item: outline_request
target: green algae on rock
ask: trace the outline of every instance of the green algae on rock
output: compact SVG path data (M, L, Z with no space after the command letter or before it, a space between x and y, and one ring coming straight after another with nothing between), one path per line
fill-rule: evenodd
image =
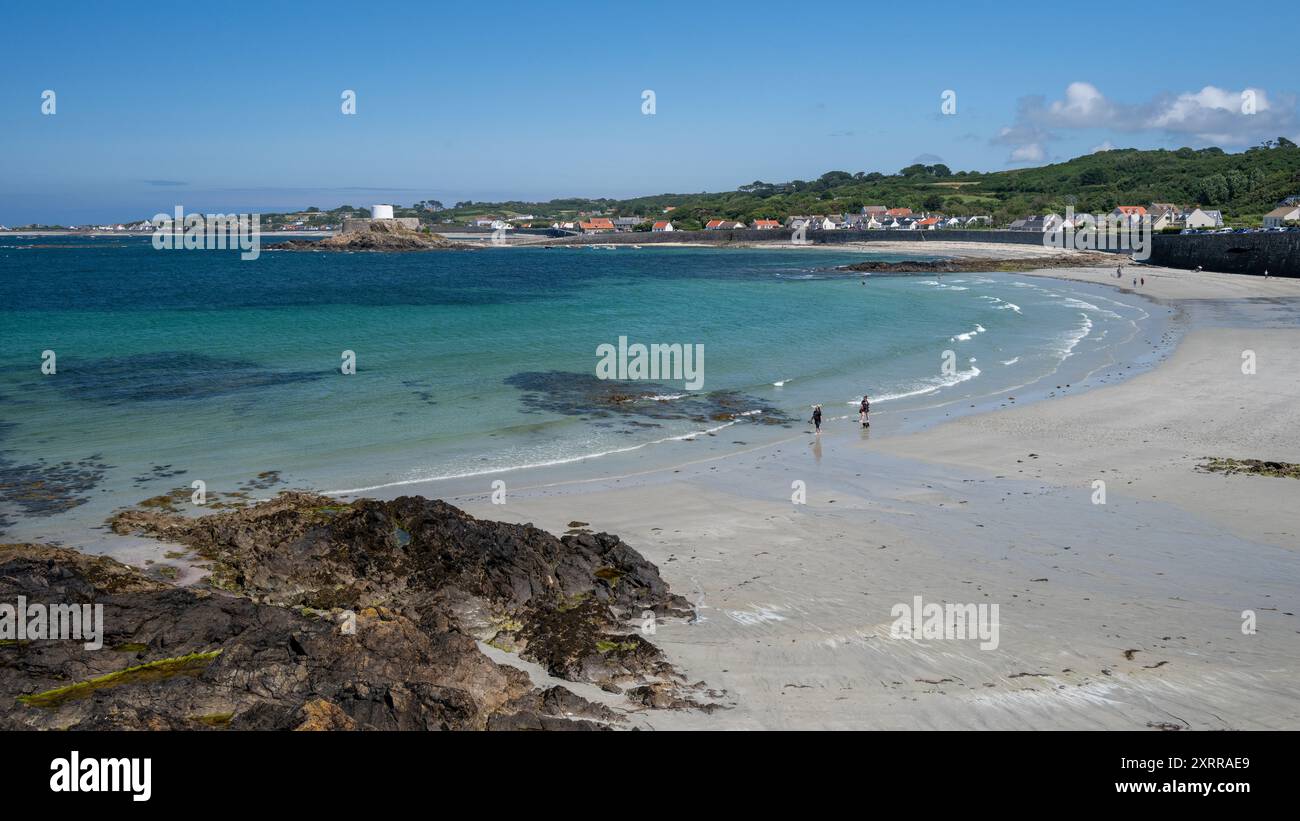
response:
M157 660L103 675L84 681L30 695L18 696L18 701L29 706L50 709L56 708L69 701L88 697L97 690L118 686L164 680L179 675L196 675L206 668L222 651L218 649L210 652L193 653L178 657Z

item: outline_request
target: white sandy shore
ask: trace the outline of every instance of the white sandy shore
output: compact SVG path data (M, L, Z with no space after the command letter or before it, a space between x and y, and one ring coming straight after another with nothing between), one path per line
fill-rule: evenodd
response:
M1300 460L1300 384L1292 365L1300 339L1300 282L1143 268L1143 293L1177 307L1191 329L1172 357L1152 372L1080 394L959 419L911 436L869 436L850 421L764 448L631 477L601 477L582 483L513 489L507 506L491 506L483 496L452 499L480 517L527 521L561 533L574 518L621 536L657 564L670 584L699 607L696 624L661 624L655 640L688 678L726 691L724 712L643 711L632 720L650 728L1144 728L1158 726L1222 729L1300 728L1300 483L1290 479L1205 474L1194 470L1199 456ZM972 640L909 641L890 637L891 607L920 595L927 602L999 604L1000 644L984 651ZM1052 269L1040 275L1114 284L1113 269ZM807 505L791 504L792 481L807 483ZM1242 374L1242 350L1255 351L1258 372ZM1259 630L1243 634L1244 610L1255 612ZM1093 504L1095 479L1106 482L1106 504ZM610 699L589 687L584 695Z

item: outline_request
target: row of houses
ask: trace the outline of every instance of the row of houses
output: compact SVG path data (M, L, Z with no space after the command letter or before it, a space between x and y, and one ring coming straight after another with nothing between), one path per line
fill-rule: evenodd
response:
M914 215L910 209L901 208L867 214L831 216L795 216L788 219L785 224L794 230L806 226L815 230L926 230L972 228L992 225L992 217L988 215L963 217L924 213Z
M593 217L588 219L569 222L555 222L550 226L555 229L578 231L585 233L602 233L634 231L646 222L645 218L635 217L617 217L613 218ZM669 221L657 221L652 224L652 230L658 232L675 230Z
M798 215L789 217L783 221L772 219L757 219L749 223L731 220L713 219L707 221L703 230L777 230L781 229L798 230L805 227L810 230L932 230L942 228L967 228L991 224L991 216L959 217L945 217L941 215L913 215L906 209L900 209L909 213L877 219L875 215ZM591 233L604 233L633 230L646 221L635 218L593 218L574 222L557 222L552 224L553 228ZM670 221L662 220L652 223L652 231L659 232L677 230Z
M867 204L856 214L824 215L791 215L784 220L756 219L749 223L718 218L707 220L704 230L800 230L926 230L992 227L992 215L951 216L935 213L915 213L909 208ZM1085 223L1101 224L1109 220L1132 227L1145 226L1156 232L1168 229L1222 229L1225 223L1221 210L1154 202L1146 206L1122 204L1103 216L1085 213L1032 215L1015 220L1008 227L1014 231L1045 232L1074 229ZM647 218L636 216L599 217L593 216L572 221L551 223L552 228L585 233L632 232L648 222ZM1264 228L1277 227L1300 220L1300 200L1300 196L1289 198L1264 217ZM494 216L480 217L474 223L477 227L494 229L511 228L521 220L534 218L529 216L508 219ZM652 232L678 231L667 219L652 222ZM676 207L662 209L665 216Z
M137 223L117 224L69 226L67 230L76 231L98 231L133 232L154 231L154 226L149 220L143 220Z
M1032 215L1013 221L1008 228L1013 231L1050 232L1061 230L1072 230L1087 224L1100 225L1108 221L1132 228L1147 226L1154 232L1172 228L1222 228L1224 223L1221 211L1196 207L1187 211L1171 204L1153 203L1150 208L1143 206L1118 206L1107 214L1101 215L1079 212L1064 216L1058 214Z

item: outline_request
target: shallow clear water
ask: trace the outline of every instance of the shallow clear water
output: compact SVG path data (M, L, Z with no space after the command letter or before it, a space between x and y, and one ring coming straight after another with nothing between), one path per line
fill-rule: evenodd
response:
M661 248L509 249L424 254L315 254L270 252L245 263L232 251L154 251L147 239L23 238L0 239L0 529L31 538L72 523L100 522L106 510L203 479L211 492L232 491L264 470L282 473L247 487L262 494L281 486L350 490L436 477L478 475L632 449L667 448L702 430L722 441L754 441L802 428L812 402L824 403L827 419L856 413L856 400L868 391L878 421L921 407L954 406L1050 379L1064 367L1083 373L1133 336L1148 310L1103 288L1003 274L873 278L833 271L832 267L876 255L830 251ZM704 345L704 389L690 393L679 380L619 386L594 379L599 344L629 342ZM343 351L356 352L357 374L340 374ZM41 374L43 350L57 355L57 374Z

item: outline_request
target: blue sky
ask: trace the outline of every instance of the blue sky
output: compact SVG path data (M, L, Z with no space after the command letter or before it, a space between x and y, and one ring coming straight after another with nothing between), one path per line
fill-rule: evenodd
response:
M994 170L1067 158L1102 147L1222 146L1233 151L1282 134L1300 142L1300 75L1293 69L1300 5L1282 3L1232 11L1220 3L1132 4L1083 5L1076 14L1042 15L977 3L756 3L462 4L386 2L382 5L300 2L281 12L270 3L127 5L94 3L8 4L0 32L0 224L139 219L181 204L189 211L246 211L378 202L630 195L731 189L746 182L813 178L828 170L892 172L922 157L960 169ZM357 94L357 114L342 115L340 94L348 88ZM45 89L56 91L56 114L40 113ZM942 93L956 91L956 114L941 114ZM644 89L656 94L656 114L641 114ZM1246 90L1253 95L1253 115L1239 110Z

